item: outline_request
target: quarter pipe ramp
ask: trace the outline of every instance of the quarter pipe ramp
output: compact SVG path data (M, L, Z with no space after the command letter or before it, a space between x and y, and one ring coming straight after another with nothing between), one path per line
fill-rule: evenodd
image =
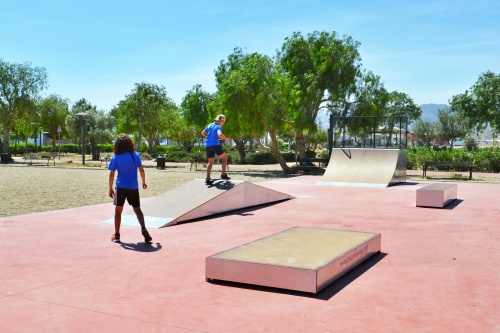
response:
M406 159L407 151L398 149L355 148L334 148L332 152L328 166L322 178L316 185L364 186L371 187L386 187L397 183L406 181Z

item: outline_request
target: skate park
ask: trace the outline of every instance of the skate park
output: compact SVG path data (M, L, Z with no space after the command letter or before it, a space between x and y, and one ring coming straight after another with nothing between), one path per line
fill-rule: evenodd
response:
M433 183L427 180L407 181L386 187L317 185L323 176L304 176L261 182L258 186L289 195L293 199L240 209L177 224L169 227L150 230L154 243L149 246L142 242L135 226L122 227L122 245L109 242L110 225L101 223L112 216L108 205L98 205L1 218L1 273L0 307L2 314L1 332L56 331L101 332L117 329L127 332L140 330L163 332L254 332L258 331L283 332L373 331L396 332L448 331L459 332L493 332L498 330L498 277L495 267L499 260L496 242L499 236L498 209L490 204L499 185L482 183L458 183L458 198L442 209L416 207L417 190ZM206 259L211 256L299 226L381 234L381 250L314 294L286 289L223 281L206 281ZM143 202L144 207L156 198L147 198Z

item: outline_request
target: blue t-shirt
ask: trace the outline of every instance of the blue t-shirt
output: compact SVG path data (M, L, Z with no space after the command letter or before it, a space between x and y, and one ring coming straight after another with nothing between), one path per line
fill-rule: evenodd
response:
M222 133L222 126L215 122L208 125L207 126L204 130L208 134L206 140L206 147L208 147L220 145L218 133L216 132L221 131Z
M141 158L139 154L135 151L132 153L124 153L113 156L110 161L108 168L108 170L118 171L116 179L116 188L131 189L138 189L138 173L137 175L138 168L143 166Z

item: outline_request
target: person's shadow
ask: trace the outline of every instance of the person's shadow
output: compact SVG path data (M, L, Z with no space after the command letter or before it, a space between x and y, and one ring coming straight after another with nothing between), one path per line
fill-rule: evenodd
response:
M130 250L142 252L155 252L161 250L162 248L161 244L157 242L155 247L153 244L152 244L144 242L134 243L125 243L121 242L120 245L123 249Z

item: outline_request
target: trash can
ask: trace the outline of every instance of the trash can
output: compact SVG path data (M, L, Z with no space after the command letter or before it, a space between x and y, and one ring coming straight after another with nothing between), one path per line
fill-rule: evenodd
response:
M157 169L161 169L164 170L165 168L165 156L161 155L160 154L157 158Z
M11 160L11 154L9 153L0 153L0 163L5 164L9 163Z

